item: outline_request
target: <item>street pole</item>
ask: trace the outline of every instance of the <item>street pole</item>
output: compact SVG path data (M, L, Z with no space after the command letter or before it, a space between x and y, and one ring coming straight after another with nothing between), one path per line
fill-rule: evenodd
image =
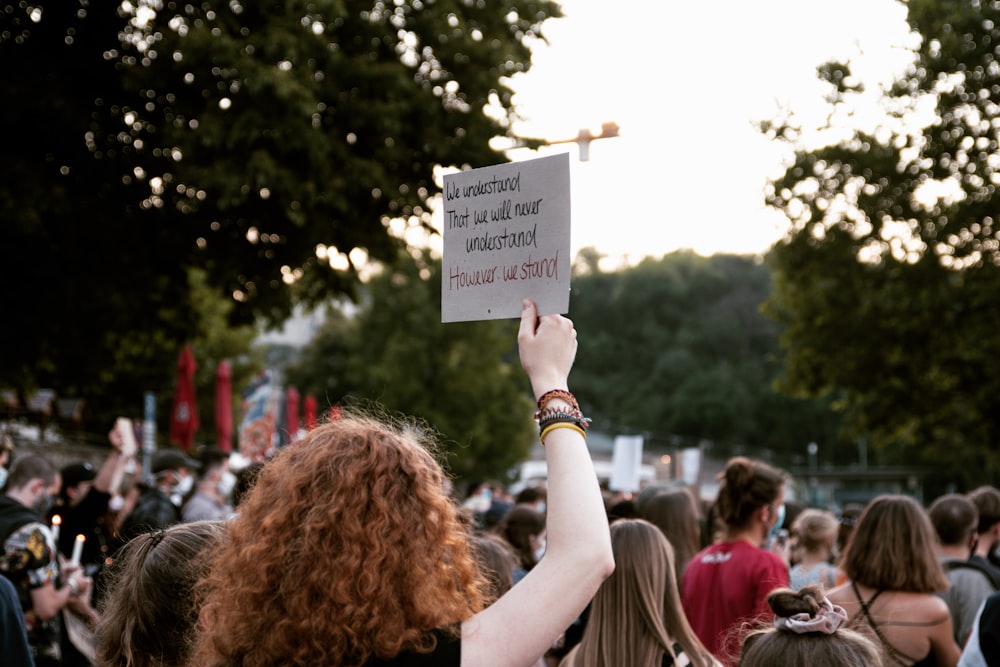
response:
M817 499L817 460L818 446L816 442L811 442L807 444L807 449L809 460L809 469L810 473L809 482L809 487L810 505L815 506Z

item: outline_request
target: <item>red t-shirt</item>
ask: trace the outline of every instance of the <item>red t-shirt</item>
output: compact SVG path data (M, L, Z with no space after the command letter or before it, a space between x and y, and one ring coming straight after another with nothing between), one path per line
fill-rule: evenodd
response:
M765 598L773 589L790 585L788 567L778 555L741 540L710 545L695 556L685 569L682 586L684 611L694 631L711 653L726 664L736 664L740 651L740 628L744 622L760 620L769 621L771 613Z

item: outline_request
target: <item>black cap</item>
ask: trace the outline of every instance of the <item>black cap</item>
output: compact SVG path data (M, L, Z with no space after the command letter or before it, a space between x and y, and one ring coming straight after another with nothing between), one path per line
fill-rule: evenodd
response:
M206 445L201 445L196 452L196 457L203 467L210 467L216 464L224 462L229 460L230 454L216 446Z
M192 470L198 470L201 466L200 462L188 456L183 451L169 449L167 450L160 450L155 453L152 460L151 471L154 475L169 470L177 470L181 468L186 468Z
M92 464L85 462L78 462L64 466L60 471L63 487L71 487L83 482L95 480L97 473Z

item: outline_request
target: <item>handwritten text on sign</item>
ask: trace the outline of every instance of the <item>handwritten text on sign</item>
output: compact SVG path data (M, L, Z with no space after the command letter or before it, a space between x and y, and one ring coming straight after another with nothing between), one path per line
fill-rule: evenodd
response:
M570 280L570 202L568 153L528 161L498 165L444 176L444 239L442 293L442 322L508 318L520 316L523 298L533 298L542 314L568 312Z

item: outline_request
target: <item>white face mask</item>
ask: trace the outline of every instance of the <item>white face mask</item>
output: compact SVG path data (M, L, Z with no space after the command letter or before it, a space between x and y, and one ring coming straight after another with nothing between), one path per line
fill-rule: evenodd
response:
M124 498L120 495L114 495L110 500L108 504L109 509L114 512L118 512L125 508L125 502Z
M224 471L216 487L218 493L224 498L228 498L232 492L237 481L236 475L228 471Z
M535 549L533 553L536 561L540 561L545 553L547 545L547 541L544 537L540 539L538 548Z
M193 486L194 479L192 475L188 475L184 477L181 477L177 483L172 488L172 494L183 497L189 493Z
M0 467L0 491L4 488L9 474L7 469L3 467Z

